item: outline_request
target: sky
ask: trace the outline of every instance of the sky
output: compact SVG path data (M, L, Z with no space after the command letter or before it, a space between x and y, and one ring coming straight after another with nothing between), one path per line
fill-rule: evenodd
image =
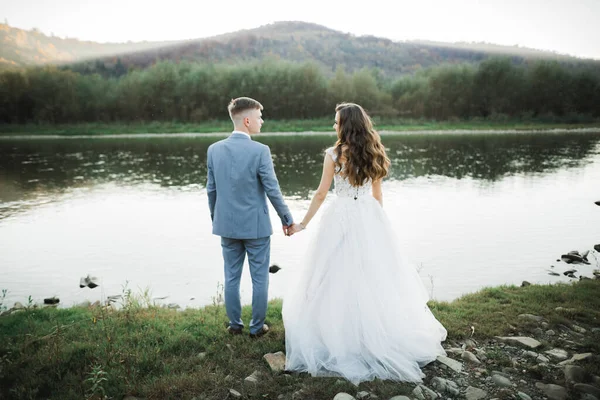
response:
M483 42L548 50L580 57L600 59L600 0L387 0L351 1L309 0L286 2L279 0L168 0L0 0L0 18L15 27L25 29L37 28L46 34L102 42L151 41L193 39L252 28L279 21L302 21L315 23L347 33L385 37L396 41L420 39L447 42Z

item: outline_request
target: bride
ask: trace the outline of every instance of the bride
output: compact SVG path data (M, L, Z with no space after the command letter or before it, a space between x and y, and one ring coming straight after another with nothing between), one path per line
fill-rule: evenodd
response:
M334 128L339 136L335 146L326 150L321 181L302 223L291 226L288 234L292 235L306 228L325 199L333 178L337 197L325 211L309 248L297 286L283 300L283 315L286 349L286 370L291 371L307 372L314 376L341 376L356 384L377 378L401 381L420 382L424 376L420 368L445 353L440 342L446 339L446 330L435 318L426 304L429 299L424 286L415 268L403 261L397 251L397 240L391 223L383 209L382 178L386 176L390 163L378 134L373 128L371 120L360 105L344 102L336 107Z

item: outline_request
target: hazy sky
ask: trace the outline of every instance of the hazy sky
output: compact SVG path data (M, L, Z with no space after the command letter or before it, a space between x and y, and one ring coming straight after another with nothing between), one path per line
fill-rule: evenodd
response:
M148 41L198 38L251 28L277 21L299 20L324 25L330 28L359 35L368 34L398 40L422 39L448 42L471 41L523 46L600 59L600 0L386 0L352 1L306 0L287 3L281 0L212 0L172 0L166 1L138 0L0 0L0 18L6 18L11 26L27 29L37 28L45 33L103 42Z

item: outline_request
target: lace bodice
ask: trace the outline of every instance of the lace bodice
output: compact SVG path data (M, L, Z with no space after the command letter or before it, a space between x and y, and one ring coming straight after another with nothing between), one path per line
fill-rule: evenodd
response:
M351 185L347 178L341 176L340 171L336 171L334 178L334 193L339 197L347 197L357 199L364 196L371 196L372 190L372 183L370 179L363 185L359 187L355 187ZM337 158L333 147L331 147L326 150L326 153L330 155L334 162L335 162ZM343 164L342 169L343 171L344 166Z

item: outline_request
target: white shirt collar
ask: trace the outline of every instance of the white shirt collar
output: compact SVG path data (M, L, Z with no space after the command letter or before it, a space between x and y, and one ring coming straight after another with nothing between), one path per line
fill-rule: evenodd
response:
M251 139L251 137L248 133L240 131L235 130L231 133L234 134L232 133L242 134L246 136Z

